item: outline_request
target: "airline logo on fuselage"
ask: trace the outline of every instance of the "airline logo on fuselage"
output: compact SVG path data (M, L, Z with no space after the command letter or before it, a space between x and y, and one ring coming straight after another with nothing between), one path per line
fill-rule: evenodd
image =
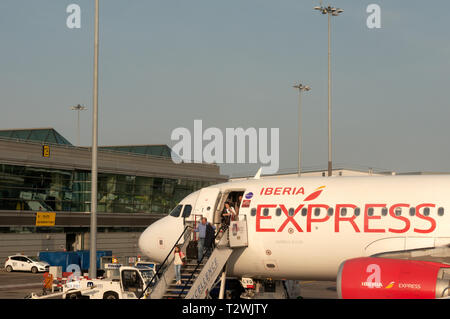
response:
M326 186L321 186L306 196L302 203L295 207L293 212L283 204L259 204L256 208L256 232L283 232L289 224L289 232L292 233L294 228L299 232L311 232L314 224L327 223L334 218L334 232L339 233L341 229L341 224L345 223L352 226L353 231L357 233L396 233L398 234L405 233L411 230L415 233L424 234L432 233L436 228L436 219L421 213L421 209L437 207L434 203L422 203L417 205L413 205L406 203L398 203L394 204L389 207L384 203L366 203L361 209L361 217L355 214L349 213L350 217L346 217L340 214L343 209L351 211L359 208L355 205L350 203L345 203L337 204L333 207L325 204L313 203L306 203L316 199L321 195ZM262 196L279 195L305 195L304 187L263 187L258 194ZM285 220L281 225L275 228L273 224L272 216L261 213L266 209L280 209ZM393 219L402 223L404 227L394 228L377 228L373 225L376 220L381 220L386 218ZM408 209L413 206L415 210L414 216L404 216L396 214L396 210L400 208ZM429 224L428 228L414 228L411 221L419 219ZM387 210L385 216L378 216L368 213L376 208ZM306 218L302 218L302 223L294 217L300 212L306 210ZM318 207L321 211L320 216L312 216ZM363 218L363 225L358 225L356 221L359 221ZM328 214L330 208L332 208L332 214ZM300 225L305 222L307 225Z

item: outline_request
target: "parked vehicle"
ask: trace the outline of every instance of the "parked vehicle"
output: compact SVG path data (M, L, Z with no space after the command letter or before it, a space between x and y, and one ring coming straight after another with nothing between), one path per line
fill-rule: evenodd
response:
M44 272L48 271L50 266L47 262L39 260L37 257L31 257L23 255L14 255L8 257L5 263L5 267L7 272L18 271L29 271L33 273Z
M159 264L155 263L156 262L142 261L137 261L134 266L137 268L147 268L154 269L156 272L159 268Z
M138 267L123 266L119 264L108 264L104 266L106 270L114 270L109 277L101 279L86 279L82 277L78 280L66 283L63 287L63 299L136 299L141 295L147 284L155 274L155 270L144 266Z

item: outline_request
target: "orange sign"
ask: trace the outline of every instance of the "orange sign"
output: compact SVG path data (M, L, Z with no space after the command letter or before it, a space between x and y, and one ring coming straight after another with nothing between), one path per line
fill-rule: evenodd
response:
M47 158L50 157L50 147L47 145L43 145L42 154L42 156Z
M55 226L56 213L52 212L37 212L36 215L36 226Z

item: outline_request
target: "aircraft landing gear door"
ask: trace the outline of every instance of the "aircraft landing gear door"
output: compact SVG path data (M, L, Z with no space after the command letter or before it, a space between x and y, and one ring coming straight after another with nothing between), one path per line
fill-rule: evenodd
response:
M207 218L209 222L214 222L214 216L215 210L220 200L221 193L219 188L205 188L201 190L196 202L194 210L194 215L201 215Z

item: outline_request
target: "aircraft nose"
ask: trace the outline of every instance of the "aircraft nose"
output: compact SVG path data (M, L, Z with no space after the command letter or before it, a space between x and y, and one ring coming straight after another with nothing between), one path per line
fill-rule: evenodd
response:
M144 232L140 235L138 245L142 253L147 256L151 258L152 258L151 253L153 249L151 249L151 243L154 241L152 237L153 230L152 232L152 226L150 226L146 228Z
M140 236L138 244L140 249L143 254L150 258L151 261L162 263L180 236L183 230L183 223L181 218L176 218L171 216L167 216L151 224Z

